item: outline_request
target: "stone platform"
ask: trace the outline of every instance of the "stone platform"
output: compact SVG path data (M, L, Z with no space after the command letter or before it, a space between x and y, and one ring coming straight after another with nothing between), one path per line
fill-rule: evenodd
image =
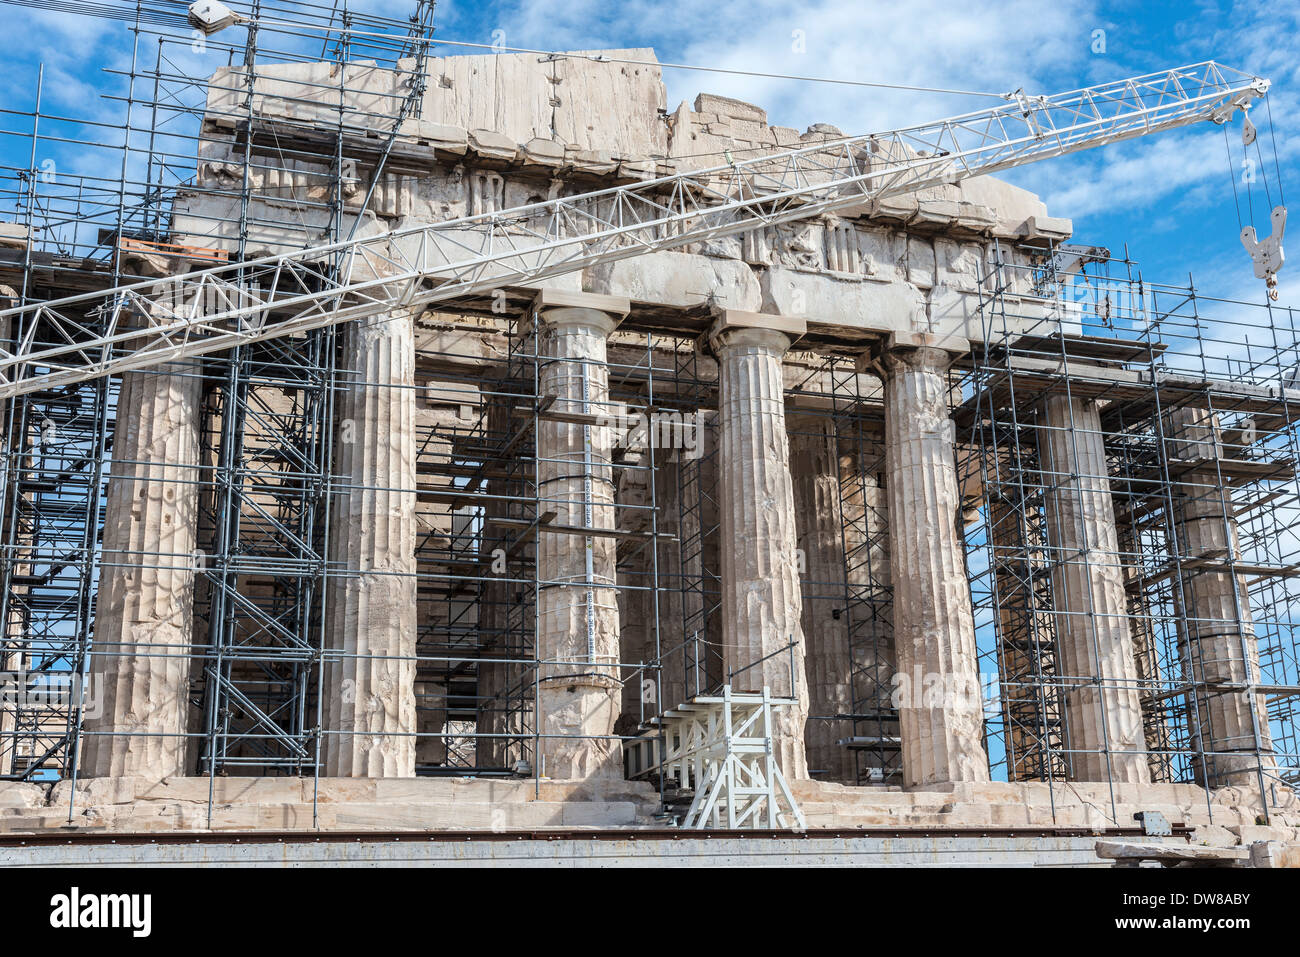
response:
M811 829L895 829L1082 830L1100 833L1141 826L1136 816L1141 812L1160 812L1174 828L1193 833L1195 839L1225 845L1263 840L1300 841L1300 799L1291 791L1282 791L1271 804L1267 827L1257 791L1227 787L1210 793L1197 786L1184 784L1026 783L985 782L938 785L910 792L895 788L861 788L799 780L791 787Z
M358 779L352 778L215 778L211 783L211 816L209 820L209 779L196 777L176 777L153 783L132 778L102 779L52 785L0 783L0 833L47 832L52 829L122 833L210 830L512 830L645 827L663 824L653 817L659 811L658 793L648 785L615 780L577 783L455 778Z
M509 831L664 828L657 793L649 784L608 779L585 782L443 778L382 779L234 778L176 777L153 783L137 778L98 779L60 784L0 783L0 834L28 834L67 830L120 834L190 831ZM957 784L912 791L795 781L791 787L812 831L1079 832L1102 834L1134 830L1138 812L1160 812L1178 832L1199 843L1222 847L1266 841L1300 843L1300 800L1287 790L1274 797L1267 826L1255 791L1223 788L1209 795L1198 786L1174 784L1140 785L1005 783Z

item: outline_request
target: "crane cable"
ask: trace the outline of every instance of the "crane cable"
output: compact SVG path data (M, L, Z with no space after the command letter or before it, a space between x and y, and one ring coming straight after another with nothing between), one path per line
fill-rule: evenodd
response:
M977 91L824 77L783 74L636 59L627 57L616 57L595 53L579 53L449 40L434 37L429 40L434 45L491 50L497 52L525 53L543 56L665 68L732 75L862 87L1004 99L1009 95L1005 92ZM271 24L296 29L330 33L339 32L338 28L319 26L264 16L256 18L256 24ZM395 34L382 32L347 30L348 36L393 39ZM255 21L246 20L240 22L246 25Z
M603 54L587 54L544 50L440 39L435 38L432 42L440 45L492 50L499 52L526 53L560 58L583 59L598 62L608 62L731 75L861 87L1005 99L1007 94L1003 92L978 91L844 79L840 78L785 74L686 64L610 56Z

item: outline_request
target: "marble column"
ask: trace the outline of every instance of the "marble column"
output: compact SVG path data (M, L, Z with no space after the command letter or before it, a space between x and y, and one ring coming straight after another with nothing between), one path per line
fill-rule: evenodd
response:
M894 586L894 630L899 678L899 709L904 786L914 788L943 783L989 780L989 769L982 739L982 711L971 596L956 526L959 504L954 456L954 428L949 412L948 350L932 346L925 336L917 335L902 341L896 336L885 353L886 479L891 527L891 575Z
M1260 680L1257 644L1245 577L1227 572L1226 561L1242 559L1230 490L1223 489L1215 460L1226 457L1218 417L1206 409L1180 408L1169 414L1169 442L1171 458L1202 464L1179 473L1174 499L1174 530L1183 560L1205 558L1211 567L1186 570L1174 591L1182 606L1179 650L1185 679L1199 683L1188 703L1189 730L1193 739L1195 780L1212 786L1258 786L1258 767L1267 773L1276 769L1264 695L1243 693L1246 685Z
M683 564L681 560L681 542L680 459L683 453L678 450L663 456L656 469L654 480L657 529L661 536L672 538L661 543L657 556L659 581L649 609L651 615L657 610L659 626L658 652L661 664L655 712L680 705L684 700L682 638L683 608ZM655 652L652 640L647 643L648 653L653 656Z
M649 541L629 538L622 541L622 556L618 563L617 602L619 612L620 660L627 664L646 663L653 666L655 658L655 602L658 596L652 589L655 557ZM652 486L661 486L662 462L652 477L651 468L652 455L643 436L634 431L626 438L622 457L624 466L619 473L615 492L620 531L634 535L648 535L652 527L650 510ZM638 673L625 668L617 730L619 734L635 734L643 719L658 714L656 672L651 667ZM667 574L661 563L659 569L661 584ZM667 511L661 499L657 511ZM653 457L656 461L665 457L660 454ZM660 518L659 529L665 528Z
M720 645L722 631L720 601L721 561L718 468L719 461L717 412L701 410L693 419L703 427L690 433L695 446L678 457L668 498L674 513L665 516L666 528L679 538L665 564L676 577L677 593L667 596L671 638L664 644L663 703L670 708L725 681L725 665Z
M616 537L545 531L544 524L538 537L537 560L539 582L537 652L539 664L538 717L540 770L547 777L566 780L622 776L621 747L612 737L620 709L620 624L616 588ZM553 401L542 416L537 437L540 511L556 513L551 524L576 529L616 529L612 464L613 428L597 420L610 414L606 339L627 310L626 299L546 292L539 303L540 401Z
M799 416L790 418L791 466L799 547L804 556L802 624L807 643L805 661L809 700L809 715L805 730L805 744L810 773L815 779L852 784L856 776L853 752L837 742L854 734L854 722L841 716L853 714L853 669L849 645L845 543L846 531L840 481L840 465L834 423L827 417Z
M447 738L442 736L445 732L447 722L446 685L432 682L418 682L416 686L418 741L416 747L415 763L420 766L436 766L445 764L447 759Z
M162 778L186 773L189 653L192 640L199 460L200 367L196 364L172 363L147 371L124 374L119 392L108 485L90 669L92 682L79 765L79 776Z
M1150 783L1134 648L1127 614L1127 602L1098 403L1091 399L1052 394L1040 403L1037 438L1044 491L1054 602L1059 675L1065 687L1063 698L1070 780Z
M416 655L416 428L414 317L407 311L352 321L345 328L336 411L335 495L331 506L326 618L325 726L323 774L340 777L412 777L415 769L417 715L415 689Z
M900 768L898 715L892 701L897 660L894 640L887 494L879 478L884 466L884 443L880 428L873 422L870 426L860 425L839 437L839 464L845 560L849 600L845 613L848 623L855 717L852 734L873 740L856 752L854 775L845 782L897 784Z
M790 322L773 316L734 320L726 313L710 338L719 368L721 559L724 656L735 691L760 691L766 685L776 697L795 697L797 705L776 711L774 735L779 765L788 779L808 777L803 728L808 714L808 689L804 674L805 644L801 619L802 609L789 446L785 419L782 362L794 336L759 325L738 325L734 322ZM781 650L793 642L793 650Z

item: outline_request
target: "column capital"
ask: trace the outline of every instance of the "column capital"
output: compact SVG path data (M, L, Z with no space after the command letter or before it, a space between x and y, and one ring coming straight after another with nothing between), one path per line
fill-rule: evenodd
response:
M546 325L562 325L566 322L600 322L593 313L599 313L610 326L610 333L632 310L632 301L624 296L581 293L565 289L540 289L533 301L533 307Z
M890 333L887 338L872 349L873 357L879 358L887 371L896 371L899 363L909 367L926 367L937 370L945 369L957 358L970 352L970 341L960 336L919 331L896 331Z
M736 345L757 345L784 353L806 333L806 322L802 318L729 309L717 310L715 321L702 341L714 354L721 348Z
M603 338L608 336L619 326L620 318L600 310L586 307L552 307L538 314L537 325L538 331L571 328L594 331Z

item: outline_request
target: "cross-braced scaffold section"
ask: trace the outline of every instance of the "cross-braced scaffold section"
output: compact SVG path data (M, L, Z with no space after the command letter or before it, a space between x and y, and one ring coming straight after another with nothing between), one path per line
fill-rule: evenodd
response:
M1100 250L1066 245L1045 251L1027 268L993 256L982 280L983 338L954 380L959 466L963 474L968 568L979 621L981 659L997 701L987 711L991 758L1011 780L1145 780L1272 790L1294 786L1300 771L1293 703L1300 692L1294 612L1300 556L1298 537L1296 320L1290 309L1212 299L1189 285L1164 285L1143 279L1133 263Z

